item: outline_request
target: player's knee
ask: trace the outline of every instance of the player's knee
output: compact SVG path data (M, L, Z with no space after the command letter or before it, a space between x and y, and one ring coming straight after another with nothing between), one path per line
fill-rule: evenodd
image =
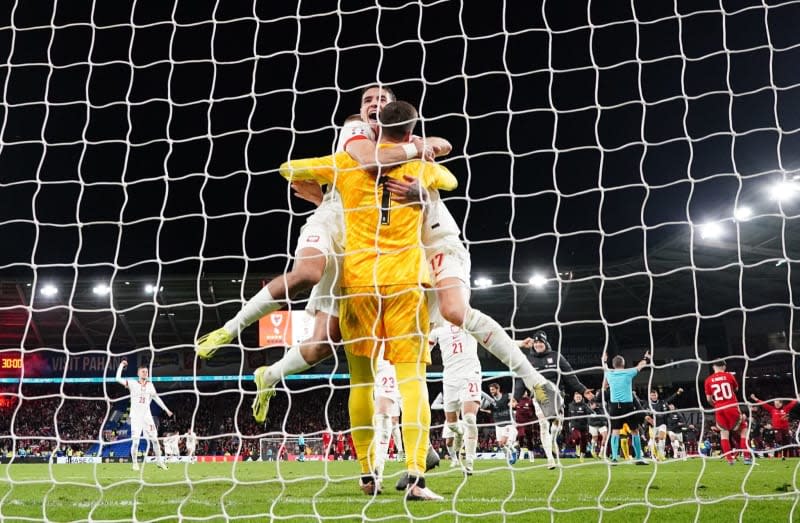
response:
M455 325L460 326L464 324L466 313L466 308L463 303L460 303L455 300L441 300L439 304L439 309L440 313L445 320Z

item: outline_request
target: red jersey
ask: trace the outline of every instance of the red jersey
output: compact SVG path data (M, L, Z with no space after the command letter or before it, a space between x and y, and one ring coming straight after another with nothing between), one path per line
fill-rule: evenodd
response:
M532 422L535 414L533 405L529 397L522 397L517 403L515 410L515 420L517 424L526 424Z
M715 372L708 377L705 381L705 394L711 398L714 407L717 409L738 404L736 393L738 390L738 383L734 375L728 372Z
M797 403L797 400L784 404L781 408L777 408L770 403L760 402L757 404L769 412L771 416L771 423L774 429L779 430L789 430L789 412L794 408Z
M322 442L323 448L327 450L329 447L331 443L332 438L332 434L329 432L324 432L322 435Z

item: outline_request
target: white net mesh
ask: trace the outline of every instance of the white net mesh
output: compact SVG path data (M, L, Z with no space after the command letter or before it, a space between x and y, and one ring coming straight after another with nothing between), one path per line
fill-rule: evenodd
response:
M176 1L15 3L0 10L0 68L3 98L0 134L0 443L4 463L0 477L0 519L31 521L306 518L310 520L419 518L513 520L661 519L668 520L793 520L797 514L796 418L751 408L745 401L797 398L796 367L800 96L800 1L586 2L339 2L257 3ZM542 327L588 388L601 386L600 353L622 354L630 364L649 348L655 365L634 383L642 401L653 387L664 398L675 392L683 446L666 437L665 459L645 467L613 467L600 458L571 459L576 443L566 430L558 439L563 458L557 470L546 470L537 424L523 423L519 443L538 457L509 466L500 459L490 418L480 414L479 452L487 459L469 479L443 465L428 482L447 502L412 505L390 491L403 466L390 463L383 497L362 496L349 441L347 366L339 356L299 379L282 382L265 426L251 419L252 372L280 358L280 349L263 350L254 326L208 362L194 358L193 339L225 324L268 279L290 268L298 231L313 207L296 199L275 170L284 160L331 153L344 117L357 112L361 87L387 84L421 111L421 134L447 137L455 148L444 164L460 178L460 188L445 200L461 227L477 283L471 303L523 338ZM176 460L169 471L130 469L129 402L112 375L123 358L130 379L139 364L147 365L172 418L155 409L159 435L179 434L179 454L188 457L186 431L195 431L197 464ZM716 455L723 450L703 386L711 361L724 357L737 377L756 467L727 467ZM317 447L328 437L333 461L249 463L265 456L273 442L296 442L302 433ZM486 378L510 387L501 364L482 352ZM440 415L434 415L433 446L444 455ZM435 360L429 384L432 398L441 387ZM684 447L690 456L707 452L711 459L674 460ZM290 304L295 313L304 307L302 294ZM787 431L774 424L788 417Z

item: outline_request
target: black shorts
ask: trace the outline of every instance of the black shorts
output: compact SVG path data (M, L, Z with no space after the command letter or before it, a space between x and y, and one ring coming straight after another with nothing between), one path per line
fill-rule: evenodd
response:
M298 445L300 455L301 453L302 455L305 451L305 444L301 444L303 445Z
M611 418L611 430L620 430L626 422L631 430L638 430L639 426L644 420L644 413L636 410L633 402L627 402L623 403L617 402L609 402L609 414Z

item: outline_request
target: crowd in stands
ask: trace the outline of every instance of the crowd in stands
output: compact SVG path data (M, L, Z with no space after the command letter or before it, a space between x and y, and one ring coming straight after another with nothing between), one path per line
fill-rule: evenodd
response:
M202 390L197 394L194 389L159 389L160 396L175 414L172 418L157 415L160 436L173 433L185 434L190 427L198 436L197 455L241 454L244 458L259 456L259 438L303 435L316 439L329 430L334 434L349 430L347 410L348 392L346 387L331 388L325 384L292 391L291 396L281 392L273 398L267 423L261 426L254 422L251 412L252 392L235 389ZM13 407L6 406L0 418L0 450L17 454L46 456L56 451L86 452L95 442L117 440L117 431L104 431L107 422L117 410L124 414L128 407L124 392L90 385L74 386L70 389L60 389L56 386L26 387L21 398L15 389L0 390L0 394L13 398ZM768 456L774 443L768 413L762 408L751 406L751 426L750 439L752 448ZM704 425L687 427L687 450L715 452L720 449L719 434L711 429L712 423L706 421ZM497 451L492 420L488 414L479 413L479 452ZM444 455L446 446L440 435L444 420L442 411L433 411L431 436L432 446ZM685 402L676 406L687 414L698 407L692 403L693 394L684 394L680 399ZM764 391L764 397L792 397L793 391L786 389ZM540 444L535 422L529 435L534 451ZM575 443L564 437L561 444L565 450L574 449ZM798 429L798 421L793 419L791 426L793 441ZM777 456L795 456L795 448L791 450ZM645 391L639 391L639 397L647 398ZM184 452L184 439L180 451Z

